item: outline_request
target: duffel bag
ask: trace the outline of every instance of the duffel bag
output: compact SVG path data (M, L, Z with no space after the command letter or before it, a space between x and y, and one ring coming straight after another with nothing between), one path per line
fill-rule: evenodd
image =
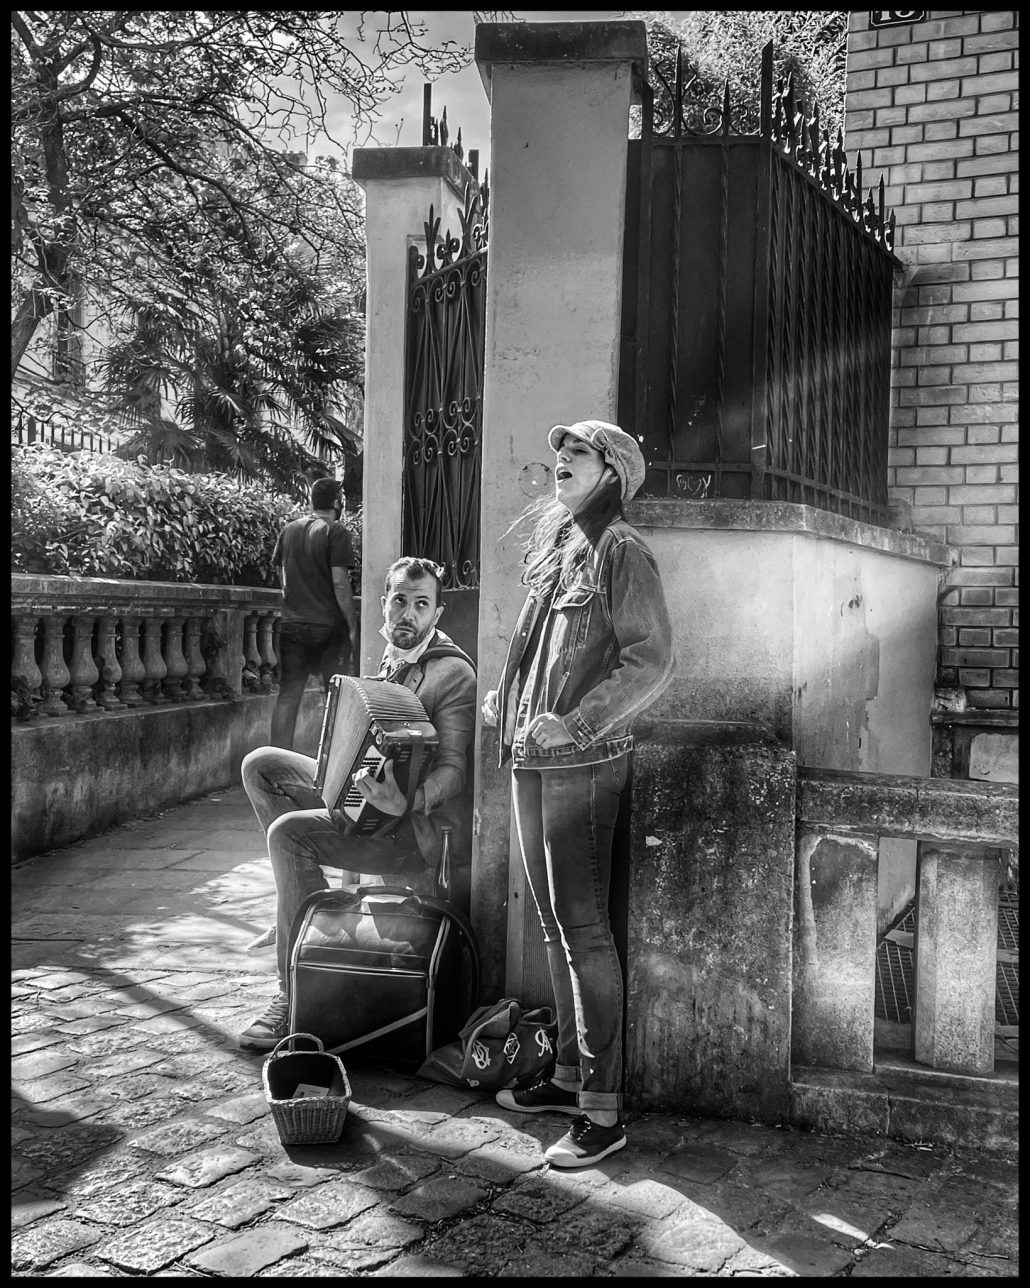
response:
M496 1003L481 1007L470 1016L456 1041L434 1050L417 1072L418 1076L451 1085L489 1090L530 1086L550 1076L554 1072L557 1022L549 1007L524 1012L516 999L506 998Z

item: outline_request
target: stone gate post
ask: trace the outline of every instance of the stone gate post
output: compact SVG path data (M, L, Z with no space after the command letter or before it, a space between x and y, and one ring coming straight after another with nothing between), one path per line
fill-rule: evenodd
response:
M476 31L476 58L491 104L491 206L485 348L481 523L482 565L478 645L481 696L495 684L521 600L521 547L508 528L529 502L553 487L546 433L552 424L591 417L616 419L627 141L634 68L646 63L645 26L638 22L481 24ZM521 864L511 837L508 771L497 770L497 733L481 729L478 736L472 915L483 944L498 946L485 968L484 996L516 995L526 1002L551 995L535 911L528 910ZM500 957L500 945L507 942L507 964Z
M424 226L431 203L441 218L441 231L457 232L465 185L474 178L448 146L407 148L358 148L353 153L352 176L366 192L366 341L364 425L363 523L360 674L375 674L381 654L381 598L386 569L401 555L405 363L405 330L407 311L407 249L424 243Z

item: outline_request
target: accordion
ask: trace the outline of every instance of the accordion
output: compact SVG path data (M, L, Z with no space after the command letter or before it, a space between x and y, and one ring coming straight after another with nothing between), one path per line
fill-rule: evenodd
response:
M384 680L335 675L330 680L319 743L315 783L329 811L341 810L345 818L347 835L373 836L398 820L396 816L384 814L363 797L353 784L354 774L366 767L381 782L386 761L391 761L398 786L405 794L409 811L438 741L436 731L416 695L404 685Z

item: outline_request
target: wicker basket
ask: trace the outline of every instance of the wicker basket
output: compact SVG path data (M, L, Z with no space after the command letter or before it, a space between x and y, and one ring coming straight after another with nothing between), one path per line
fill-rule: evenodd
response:
M339 1141L352 1093L343 1063L337 1056L324 1051L321 1040L308 1033L294 1033L281 1040L263 1063L262 1078L266 1098L270 1106L280 1139L283 1144L329 1144ZM326 1094L294 1096L300 1083L327 1089ZM294 1044L301 1038L315 1044L316 1050L293 1050Z

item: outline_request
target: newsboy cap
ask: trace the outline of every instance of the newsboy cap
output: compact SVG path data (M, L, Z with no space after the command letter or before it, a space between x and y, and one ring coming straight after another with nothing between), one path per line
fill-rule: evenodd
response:
M549 431L548 442L553 451L558 452L564 434L569 434L581 440L601 453L605 462L613 467L620 481L623 502L630 500L640 487L645 477L645 464L640 448L635 440L618 426L597 419L590 419L567 425L555 425Z

